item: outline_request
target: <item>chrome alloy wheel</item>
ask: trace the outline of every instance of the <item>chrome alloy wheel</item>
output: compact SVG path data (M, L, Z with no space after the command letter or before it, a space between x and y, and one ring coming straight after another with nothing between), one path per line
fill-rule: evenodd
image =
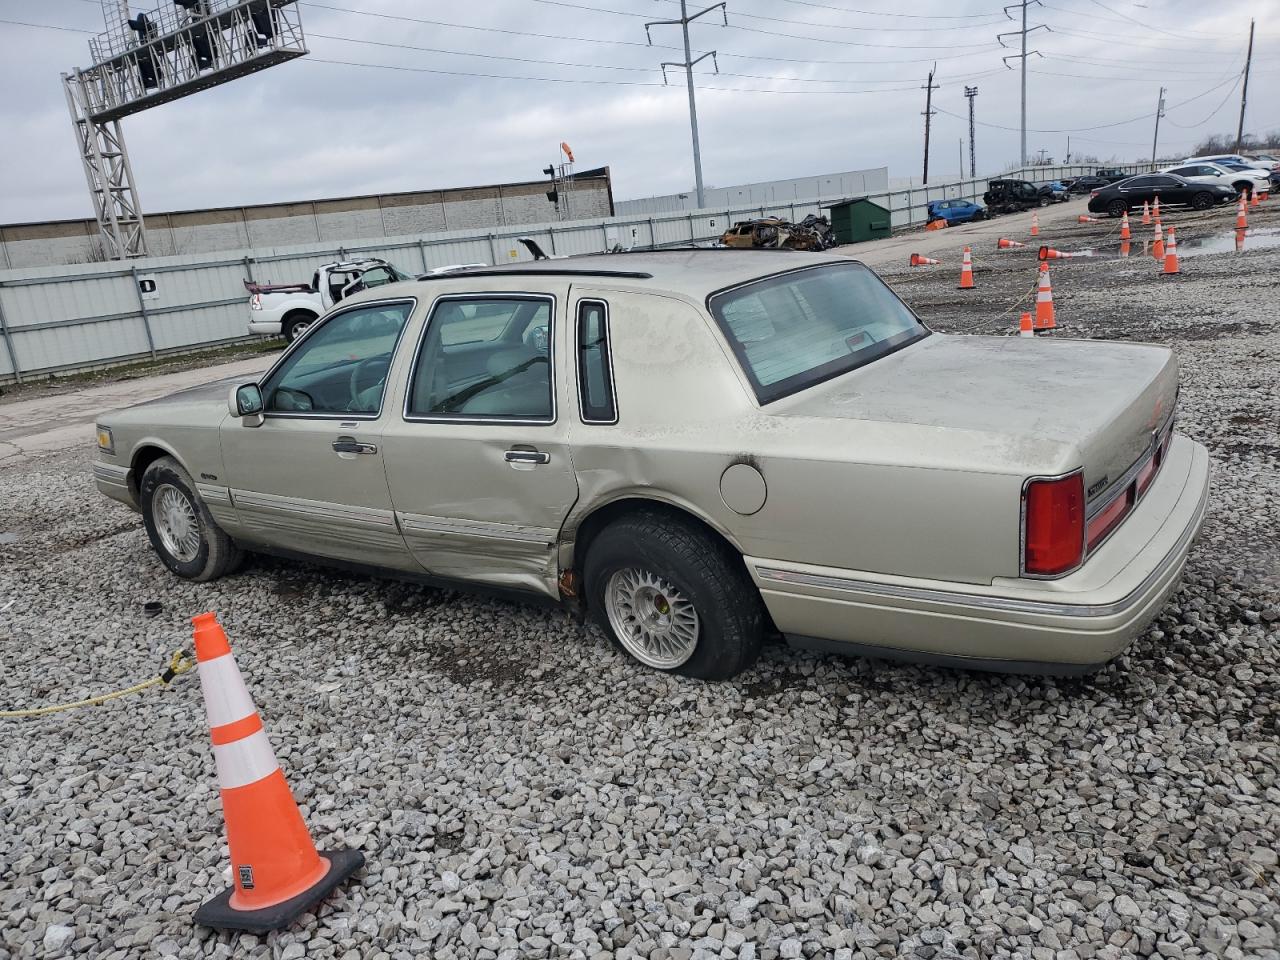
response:
M698 615L691 601L672 583L646 570L628 567L614 573L607 582L604 594L606 612L611 626L625 649L644 664L660 669L674 669L692 658L698 644L700 625Z
M167 483L159 486L153 494L152 510L156 531L166 551L177 560L184 563L194 560L201 546L201 533L195 507L177 487Z

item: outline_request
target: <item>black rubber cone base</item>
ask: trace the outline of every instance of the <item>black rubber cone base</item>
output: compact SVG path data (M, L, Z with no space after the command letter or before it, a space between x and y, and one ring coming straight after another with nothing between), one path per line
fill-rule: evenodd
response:
M331 852L321 851L319 855L330 862L330 868L323 878L311 888L292 898L275 905L257 910L238 910L231 907L229 902L235 888L231 888L201 905L195 916L195 923L211 928L243 931L258 934L287 927L311 907L326 897L357 870L364 865L365 859L362 852L344 849Z

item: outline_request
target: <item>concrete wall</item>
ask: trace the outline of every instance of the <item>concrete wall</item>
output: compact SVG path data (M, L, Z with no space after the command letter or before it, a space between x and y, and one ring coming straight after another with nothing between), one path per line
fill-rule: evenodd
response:
M754 206L760 204L784 204L808 198L861 196L889 190L888 168L883 167L871 169L704 189L706 208ZM617 215L632 215L693 210L697 207L695 190L684 193L619 201L615 204Z
M343 243L457 230L543 223L558 220L556 207L546 199L547 182L531 182L192 211L150 214L144 217L152 256L187 256L226 251L320 243ZM0 269L91 263L102 260L96 221L84 220L0 226ZM580 174L567 194L570 209L560 211L564 220L609 217L613 212L608 169L598 175Z

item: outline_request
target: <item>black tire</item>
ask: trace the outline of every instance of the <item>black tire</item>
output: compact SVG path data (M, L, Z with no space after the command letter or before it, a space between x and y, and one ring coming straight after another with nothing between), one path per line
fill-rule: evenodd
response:
M287 314L282 321L282 332L288 344L292 343L317 319L316 315L302 311Z
M1050 197L1046 196L1041 196L1038 201L1038 205L1042 208L1046 208L1050 205L1052 201Z
M1209 209L1214 205L1214 198L1212 194L1208 192L1201 192L1194 194L1189 204L1193 209L1201 211Z
M186 470L173 457L163 456L151 463L144 473L140 484L139 497L144 523L151 545L166 567L181 578L201 582L210 581L233 571L243 561L243 552L216 523L205 505L195 491L195 485ZM170 489L177 491L189 504L196 519L199 539L199 545L193 556L185 559L169 549L158 529L155 502L159 493Z
M1253 184L1247 181L1242 181L1233 185L1237 192L1237 194L1243 194L1247 200L1252 200Z
M1128 202L1122 199L1115 199L1108 202L1106 207L1106 211L1109 216L1115 218L1121 217L1128 209Z
M643 510L615 521L602 531L591 544L584 564L584 584L589 611L618 648L633 657L613 630L606 607L605 592L613 575L632 567L650 571L668 581L691 601L698 618L698 634L692 655L680 665L667 669L651 665L655 669L704 680L726 680L749 668L758 657L767 620L761 598L745 569L741 557L724 543L690 522L657 510Z

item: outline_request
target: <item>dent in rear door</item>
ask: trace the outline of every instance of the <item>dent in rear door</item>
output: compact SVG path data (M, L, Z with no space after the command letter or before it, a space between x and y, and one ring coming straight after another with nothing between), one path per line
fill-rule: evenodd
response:
M417 347L401 417L387 419L383 436L387 477L397 518L409 550L426 571L435 576L534 591L558 598L557 538L562 524L577 498L577 483L567 441L566 403L561 371L567 369L557 308L568 286L557 296L514 291L437 298Z

